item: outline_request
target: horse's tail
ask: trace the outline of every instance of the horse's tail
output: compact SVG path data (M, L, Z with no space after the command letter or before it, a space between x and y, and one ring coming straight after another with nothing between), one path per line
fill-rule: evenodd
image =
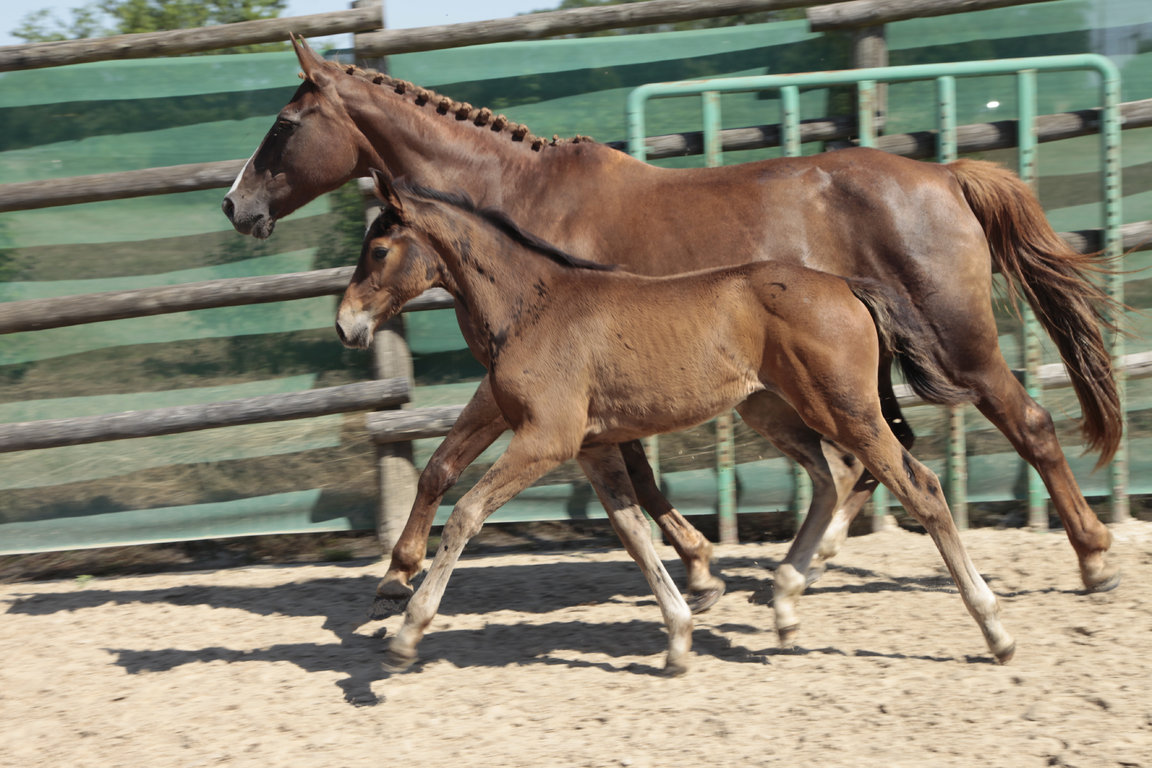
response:
M973 402L976 398L973 390L956 385L930 351L937 346L936 336L928 327L910 301L882 283L871 279L854 278L847 281L852 292L868 309L876 326L881 349L890 353L899 364L907 382L920 397L929 402L946 405L954 405Z
M1098 466L1110 461L1117 449L1122 435L1122 406L1113 373L1111 357L1102 335L1101 327L1114 331L1122 306L1088 278L1091 273L1108 274L1111 270L1102 254L1082 254L1072 249L1050 226L1040 203L1029 187L1016 174L994 163L963 159L948 164L989 241L993 262L1005 278L1010 298L1024 297L1057 347L1067 369L1082 410L1081 431L1090 449L1101 452Z

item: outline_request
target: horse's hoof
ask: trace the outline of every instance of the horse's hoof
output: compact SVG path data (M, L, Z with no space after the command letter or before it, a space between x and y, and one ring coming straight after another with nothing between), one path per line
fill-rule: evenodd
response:
M1092 583L1085 576L1085 593L1088 594L1108 592L1117 588L1121 581L1121 572L1118 570Z
M799 625L795 624L787 627L782 627L777 629L779 640L779 647L784 650L793 650L796 646L796 640L798 636L799 629Z
M688 665L683 661L674 661L669 659L661 672L661 676L670 678L683 676L688 672Z
M1005 665L1011 661L1016 651L1016 644L1013 640L1006 648L998 651L993 650L993 654L1000 665Z
M696 591L691 591L686 597L686 601L692 614L698 614L703 613L710 609L720 598L725 592L726 587L723 581L717 580L717 585L704 589Z

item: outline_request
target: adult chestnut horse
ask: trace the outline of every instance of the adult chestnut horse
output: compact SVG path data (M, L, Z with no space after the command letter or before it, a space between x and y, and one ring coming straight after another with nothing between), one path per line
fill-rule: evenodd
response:
M489 515L561 461L578 459L627 549L642 569L660 605L669 636L666 671L686 672L692 627L690 612L656 553L617 444L696 425L736 406L753 428L766 429L755 403L767 393L788 403L811 429L846 449L885 484L932 536L966 604L998 661L1009 661L1016 645L999 621L997 600L967 556L935 475L902 446L885 421L877 389L882 344L895 353L915 391L938 402L965 403L972 393L952 384L939 368L933 337L914 307L890 288L869 280L848 280L785 261L763 261L666 277L638 276L577 259L524 232L495 209L479 211L469 199L391 181L376 173L377 192L388 204L367 232L359 261L338 312L336 327L346 345L367 349L377 328L428 287L443 287L468 309L472 336L487 350L489 390L514 434L505 452L453 508L428 575L409 603L401 628L388 647L391 666L403 668L416 659L416 647L436 613L450 575L464 547ZM778 570L774 601L780 642L790 647L796 635L795 604L812 551L801 551L800 536Z
M1051 229L1033 193L1014 174L990 163L963 160L941 166L863 148L707 169L659 169L589 140L545 141L505 118L389 77L323 61L301 40L293 40L305 80L242 171L222 204L237 231L267 238L279 218L376 166L428 186L462 191L483 206L494 205L559 247L593 261L618 261L628 271L659 276L751 260L790 261L841 275L872 278L900 291L923 313L953 384L974 391L976 405L1041 475L1077 556L1084 585L1091 591L1114 587L1120 575L1106 557L1112 536L1086 503L1058 444L1050 415L1028 396L1001 356L991 305L991 274L996 268L1032 306L1064 359L1082 407L1084 437L1105 463L1114 454L1121 436L1121 408L1100 326L1110 310L1108 297L1086 277L1099 263L1070 249ZM411 516L393 551L390 569L378 588L378 607L403 604L422 564L435 507L461 471L507 427L484 381L422 473ZM849 454L829 448L780 401L764 396L755 407L760 422L776 421L770 440L811 474L814 490L809 515L837 513L816 559L832 556L875 483ZM711 546L660 495L637 443L623 447L640 501L664 529L688 567L688 591L707 606L720 588L706 568ZM885 370L879 382L886 415L904 444L911 445L911 433L900 417ZM486 351L470 331L466 308L456 310L473 353L486 363Z

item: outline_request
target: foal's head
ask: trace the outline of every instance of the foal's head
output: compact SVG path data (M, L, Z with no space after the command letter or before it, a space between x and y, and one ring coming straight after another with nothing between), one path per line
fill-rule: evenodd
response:
M421 231L408 225L403 204L383 175L373 170L377 194L385 205L366 232L359 261L338 311L336 326L338 336L345 345L354 348L367 348L371 343L375 330L382 324L400 312L406 303L430 288L443 285L446 277L442 261Z
M236 179L222 203L223 211L238 232L261 238L270 236L278 219L291 213L321 194L336 189L353 177L363 175L369 164L381 164L371 147L350 118L336 89L337 78L341 75L338 65L326 61L310 49L302 39L292 39L305 79L289 103L280 111L275 123Z

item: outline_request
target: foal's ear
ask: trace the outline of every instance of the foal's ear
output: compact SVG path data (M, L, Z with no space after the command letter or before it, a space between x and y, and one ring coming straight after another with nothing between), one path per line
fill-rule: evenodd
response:
M326 62L323 58L313 51L302 36L292 34L290 37L305 79L321 87L330 82L329 76L325 69Z
M370 171L374 184L374 192L378 199L387 206L391 207L398 213L403 214L403 205L394 187L392 178L386 171L372 167Z

